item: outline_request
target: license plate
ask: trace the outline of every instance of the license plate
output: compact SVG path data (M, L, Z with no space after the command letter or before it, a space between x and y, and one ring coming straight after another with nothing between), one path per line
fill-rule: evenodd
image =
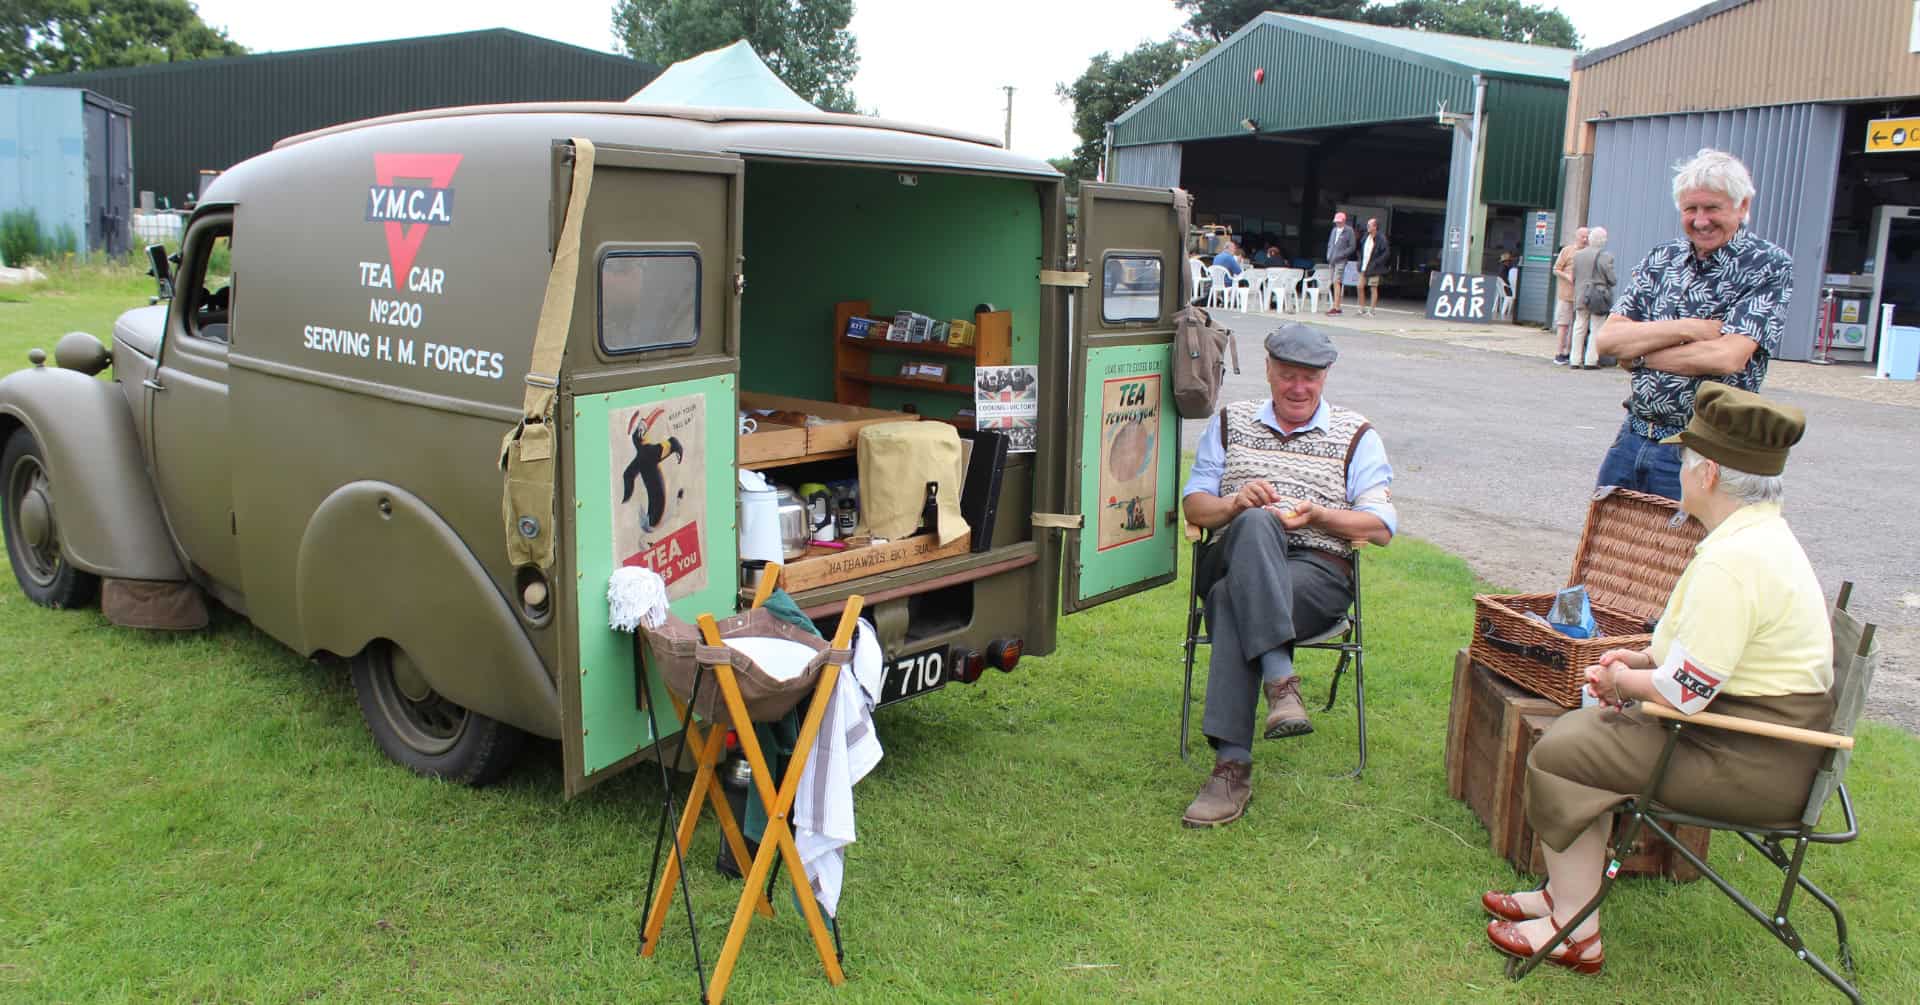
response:
M949 649L943 646L907 655L890 661L886 665L879 705L897 702L943 686L947 682Z

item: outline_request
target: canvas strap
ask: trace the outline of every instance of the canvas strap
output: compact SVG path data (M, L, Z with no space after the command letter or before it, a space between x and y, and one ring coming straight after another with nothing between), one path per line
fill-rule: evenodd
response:
M1197 295L1197 290L1188 287L1192 276L1191 269L1185 267L1184 260L1189 239L1188 235L1191 227L1192 197L1185 189L1173 188L1173 205L1178 235L1177 254L1182 263L1179 273L1180 294L1179 305L1184 306L1191 303ZM1237 353L1235 359L1235 372L1238 372Z
M505 538L509 560L517 566L530 564L544 570L552 567L554 554L555 433L554 424L558 379L574 308L583 220L593 174L595 147L587 138L572 138L573 160L571 190L542 304L524 390L522 419L503 437L501 463L504 474L503 511Z

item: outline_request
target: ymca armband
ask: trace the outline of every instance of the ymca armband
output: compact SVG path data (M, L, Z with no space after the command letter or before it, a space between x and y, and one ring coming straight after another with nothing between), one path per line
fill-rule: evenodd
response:
M1725 674L1715 672L1689 657L1684 645L1677 639L1672 642L1667 659L1651 672L1651 682L1656 691L1671 705L1682 713L1691 715L1705 709L1717 694L1725 679Z

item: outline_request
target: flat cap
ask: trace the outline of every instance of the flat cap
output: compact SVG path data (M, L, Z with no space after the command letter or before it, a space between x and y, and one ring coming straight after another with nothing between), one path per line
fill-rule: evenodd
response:
M1805 430L1805 415L1801 410L1713 380L1702 383L1695 396L1693 417L1681 433L1662 439L1663 443L1684 445L1701 455L1738 471L1765 476L1782 474L1790 448L1799 442Z
M1316 369L1324 369L1336 361L1338 354L1331 341L1321 329L1299 322L1291 322L1281 326L1266 336L1265 347L1268 354L1273 360Z

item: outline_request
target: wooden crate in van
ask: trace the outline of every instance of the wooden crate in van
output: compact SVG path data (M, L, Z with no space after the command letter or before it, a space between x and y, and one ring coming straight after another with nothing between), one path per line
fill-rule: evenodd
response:
M741 465L760 464L790 458L795 459L855 449L859 428L882 422L915 421L921 418L915 414L785 396L743 391L739 396L739 408L746 411L769 410L799 413L831 420L823 424L810 424L803 427L804 437L797 439L789 435L795 428L776 423L761 422L762 429L771 426L771 440L759 439L770 434L759 431L740 437L739 453Z

